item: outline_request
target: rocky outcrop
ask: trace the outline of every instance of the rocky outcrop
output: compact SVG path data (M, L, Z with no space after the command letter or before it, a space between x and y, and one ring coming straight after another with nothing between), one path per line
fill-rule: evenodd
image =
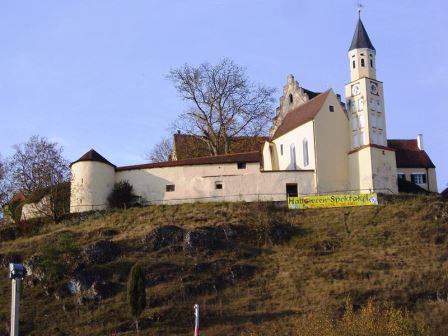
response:
M35 255L25 261L23 264L26 270L27 278L32 284L36 284L45 280L46 276L45 272L41 265L41 257L36 255Z
M184 250L188 252L193 252L209 250L215 250L222 247L222 243L221 239L219 239L216 228L207 227L203 228L196 229L189 231L185 234L184 241Z
M113 241L107 240L102 240L94 243L88 246L83 249L83 255L85 260L87 264L101 264L109 262L114 260L121 254L122 250L121 245Z
M152 251L156 251L162 249L162 248L176 245L182 242L184 233L184 230L176 226L172 225L165 226L158 227L153 230L147 235L144 237L143 242L145 245L145 249Z

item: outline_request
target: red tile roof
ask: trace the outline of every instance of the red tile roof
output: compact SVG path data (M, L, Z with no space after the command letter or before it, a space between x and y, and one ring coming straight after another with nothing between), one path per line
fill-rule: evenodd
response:
M416 139L395 139L391 140L388 140L388 146L396 150L396 156L397 168L435 168L435 166L425 151L419 149Z
M327 92L322 93L310 100L306 104L301 105L287 113L283 121L274 134L272 140L276 139L283 135L304 124L314 119L319 111L320 111L325 101L329 94L330 90L325 91Z
M230 154L215 156L207 156L203 157L186 159L182 160L143 164L137 165L118 167L115 169L118 171L141 169L159 168L181 166L194 165L217 164L222 164L242 162L251 163L261 162L261 155L259 151L254 151L252 152Z
M93 149L91 149L80 158L78 160L71 163L70 166L78 162L85 161L101 162L109 165L113 167L117 167L114 165L97 152Z
M206 143L202 140L200 136L195 135L183 134L178 133L174 135L174 147L176 154L176 160L182 160L192 158L210 156L210 152ZM230 143L230 150L229 154L257 151L261 150L264 143L268 138L260 136L240 136L231 138Z

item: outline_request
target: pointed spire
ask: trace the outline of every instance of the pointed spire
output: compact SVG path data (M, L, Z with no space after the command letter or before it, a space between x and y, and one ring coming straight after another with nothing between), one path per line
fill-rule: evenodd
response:
M375 49L360 18L359 18L353 38L349 51L350 51L354 49L367 48L372 50L376 50Z

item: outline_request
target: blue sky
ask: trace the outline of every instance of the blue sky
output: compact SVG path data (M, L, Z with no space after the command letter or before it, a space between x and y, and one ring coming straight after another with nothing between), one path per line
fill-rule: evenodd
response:
M0 2L0 152L4 156L11 153L12 145L25 141L35 133L61 143L66 156L71 162L93 147L117 165L142 163L144 155L162 136L169 136L167 127L185 107L166 76L170 68L187 63L216 62L225 56L244 66L253 81L277 88L279 97L288 74L292 73L303 87L318 91L331 87L337 92L343 93L344 86L349 80L347 53L356 24L356 0L141 0L19 0ZM445 17L448 10L448 2L441 0L414 1L364 0L363 21L377 51L378 79L384 81L388 138L413 138L419 133L424 133L425 147L438 168L439 190L448 183L447 141L448 105L445 99L448 92L448 48Z

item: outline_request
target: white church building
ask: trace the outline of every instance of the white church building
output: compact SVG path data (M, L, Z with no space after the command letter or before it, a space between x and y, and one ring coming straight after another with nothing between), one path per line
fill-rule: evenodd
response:
M288 76L269 137L257 138L256 145L239 148L239 152L220 156L183 157L179 154L181 143L176 141L186 137L179 134L175 136L172 161L117 167L92 149L71 165L72 176L71 189L71 213L107 208L107 199L117 181L128 181L143 202L156 204L204 201L279 201L286 200L287 195L300 195L379 192L384 193L398 193L399 181L407 180L428 191L437 192L435 167L423 147L423 137L419 134L416 139L392 140L387 138L383 85L376 77L376 51L360 19L348 52L351 82L345 86L345 103L341 103L341 97L330 90L320 93L302 88L292 75Z

